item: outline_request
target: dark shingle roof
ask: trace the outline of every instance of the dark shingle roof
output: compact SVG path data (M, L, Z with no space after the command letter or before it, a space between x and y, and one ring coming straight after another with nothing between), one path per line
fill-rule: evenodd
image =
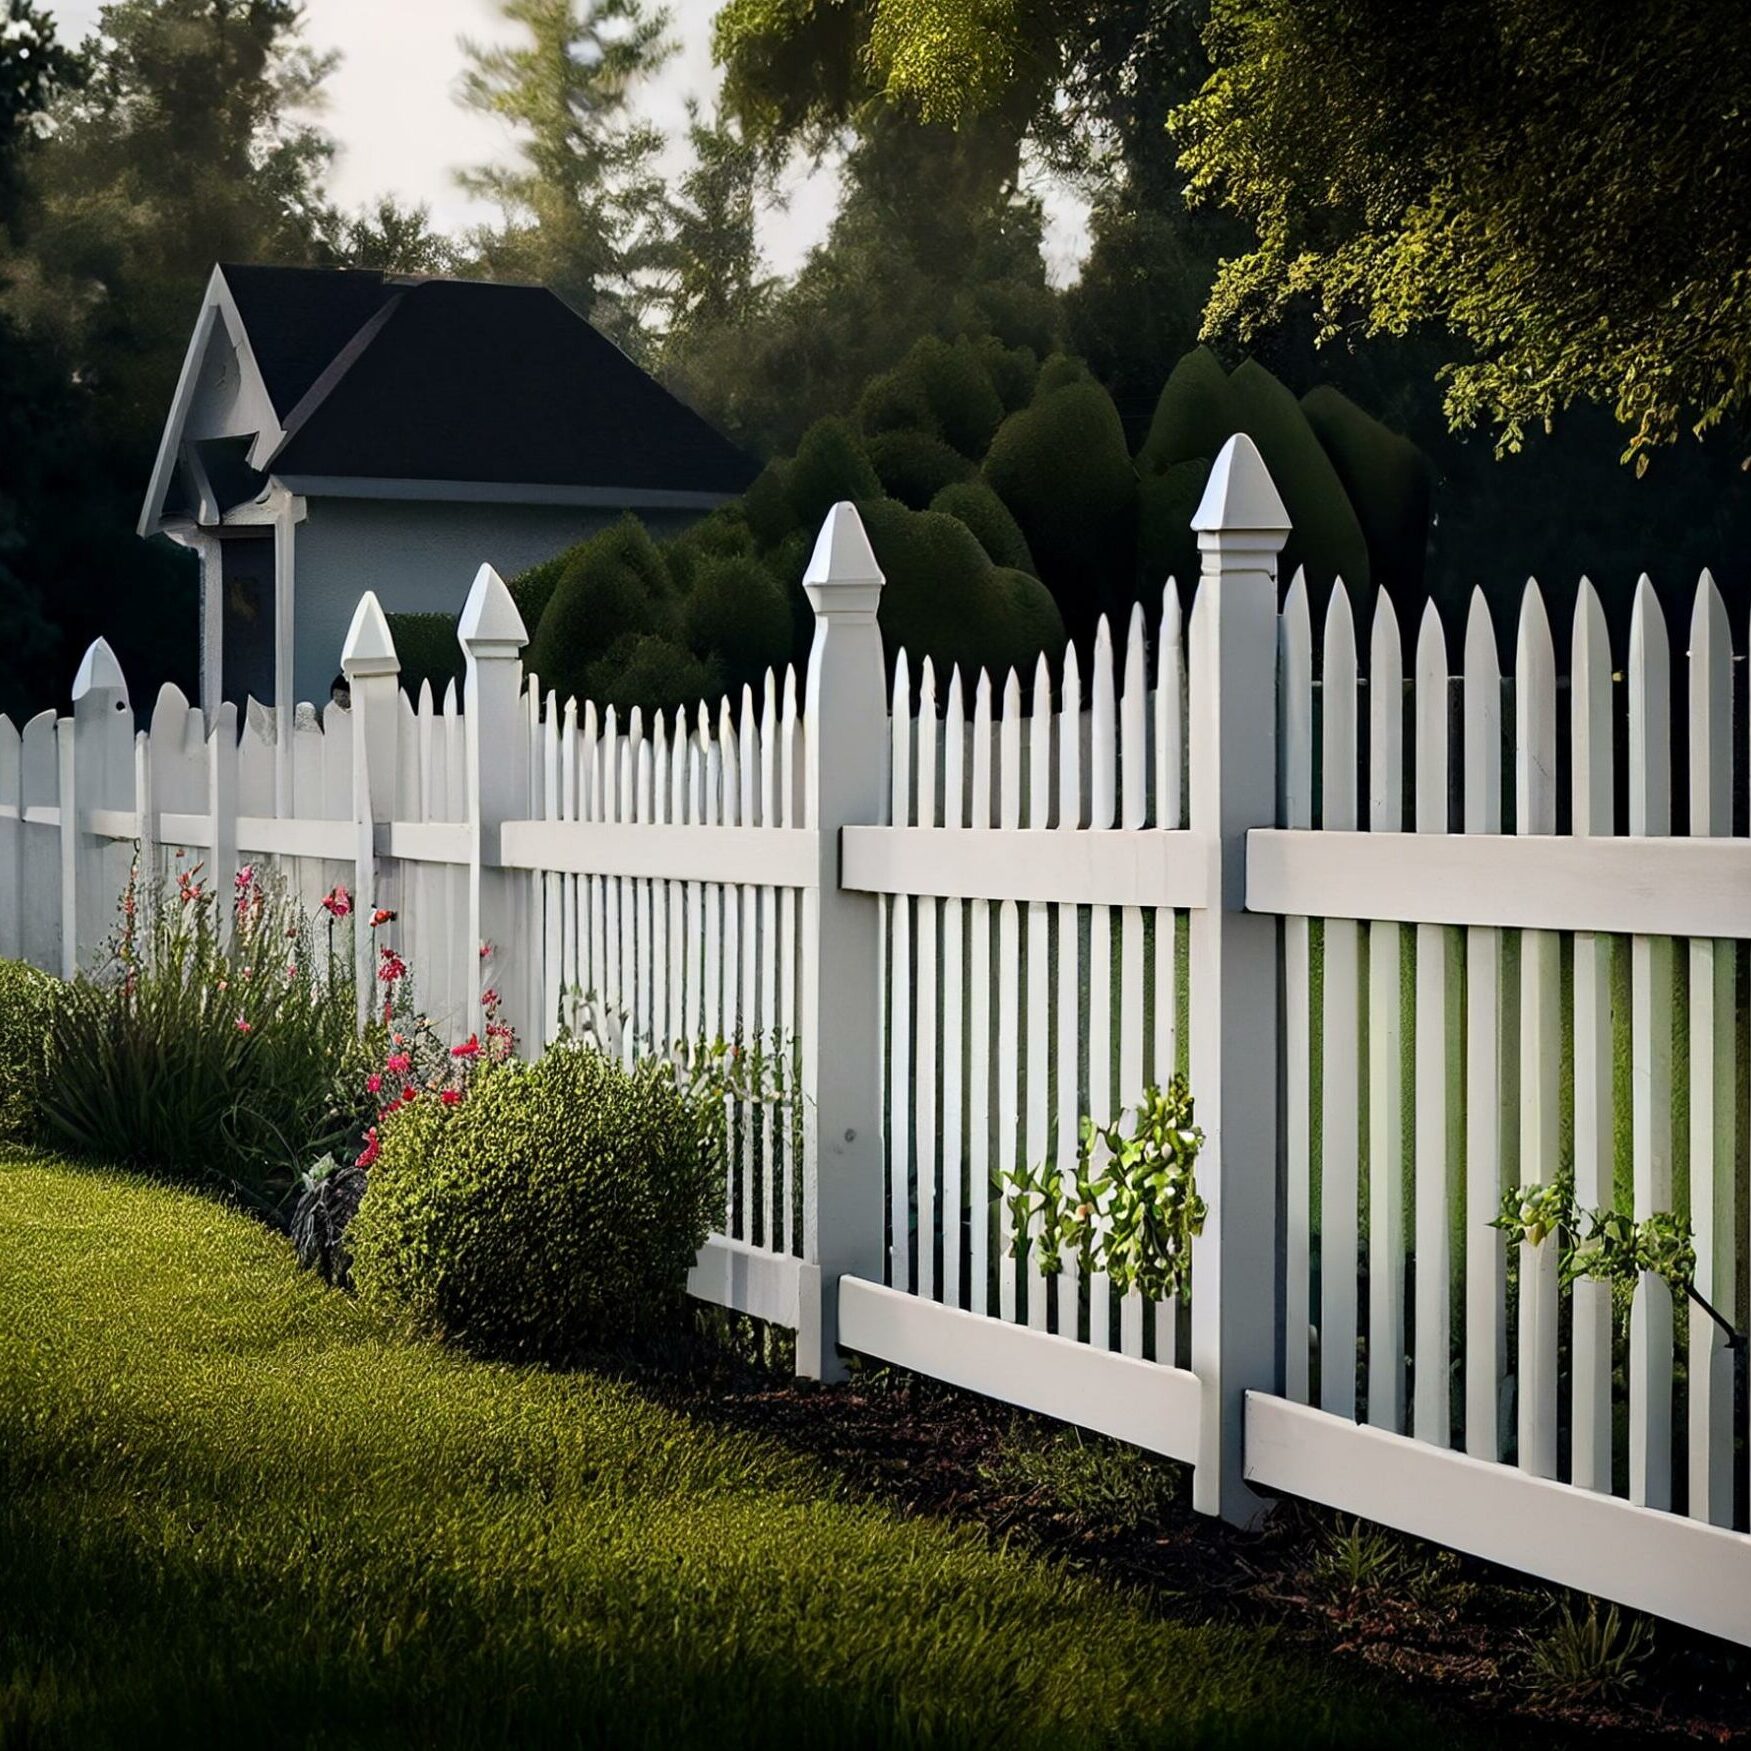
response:
M223 268L286 437L270 464L276 474L736 494L746 489L756 464L545 288L475 281L398 279L360 270Z

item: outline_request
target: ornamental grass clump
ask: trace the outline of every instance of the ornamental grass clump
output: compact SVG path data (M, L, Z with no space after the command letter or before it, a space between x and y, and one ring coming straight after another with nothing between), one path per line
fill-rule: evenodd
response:
M361 1101L369 1047L359 1038L352 966L351 904L343 889L331 890L315 923L279 881L246 865L222 888L179 854L175 877L154 885L134 874L121 899L118 922L97 965L64 987L48 1024L41 1104L45 1138L84 1154L217 1189L279 1219L303 1164L329 1150L344 1150L363 1125Z
M462 1101L417 1099L386 1114L377 1129L362 1202L347 1234L354 1284L363 1302L405 1317L415 1328L450 1339L479 1355L553 1363L647 1339L680 1321L688 1271L708 1231L713 1192L722 1190L700 1119L667 1064L649 1063L629 1070L589 1047L564 1041L531 1065L512 1060L484 1068Z

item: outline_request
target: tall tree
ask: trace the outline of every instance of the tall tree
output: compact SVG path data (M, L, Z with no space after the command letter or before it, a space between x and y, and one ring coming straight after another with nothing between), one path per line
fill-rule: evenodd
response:
M459 179L466 190L497 203L502 219L470 240L485 272L543 281L634 354L646 351L646 321L662 294L661 278L667 257L666 192L656 161L664 143L660 130L636 119L633 106L640 87L673 53L667 10L650 10L642 0L503 0L503 15L522 34L511 47L463 43L471 63L461 91L466 104L509 123L518 140L518 162L466 171Z
M757 225L760 196L770 188L771 176L743 127L727 117L704 118L696 102L688 101L688 136L693 161L678 182L678 195L670 214L671 287L667 299L666 346L703 331L748 320L765 305L775 282L761 275Z

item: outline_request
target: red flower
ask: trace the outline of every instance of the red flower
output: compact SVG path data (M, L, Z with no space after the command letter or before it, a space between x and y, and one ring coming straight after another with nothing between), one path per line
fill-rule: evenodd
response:
M493 945L489 942L483 941L480 946L479 953L479 957L483 960L489 957L493 949Z
M454 1088L444 1088L440 1094L441 1100L445 1106L454 1106L460 1103L464 1097L462 1091Z
M389 1072L400 1075L405 1075L411 1068L411 1059L409 1055L404 1053L390 1055L386 1060L385 1069Z
M383 908L377 908L372 914L370 920L370 928L375 929L385 924L395 921L398 915L395 910Z
M380 1092L382 1085L382 1076L374 1073L366 1078L366 1091L374 1095Z
M482 1001L483 1009L492 1010L497 1008L501 1002L500 995L496 988L489 987L482 992Z
M235 1025L238 1032L247 1034L252 1031L252 1024L240 1014L236 1021Z
M346 887L338 883L321 901L321 906L335 918L344 918L352 912L352 899Z
M407 972L406 963L391 949L385 948L380 951L379 980L386 983L393 983L405 977Z
M451 1056L460 1059L471 1059L477 1056L480 1050L480 1043L477 1035L471 1034L468 1040L451 1048Z
M356 1160L355 1165L360 1168L368 1168L374 1164L380 1153L380 1145L377 1128L373 1126L367 1131L365 1147Z

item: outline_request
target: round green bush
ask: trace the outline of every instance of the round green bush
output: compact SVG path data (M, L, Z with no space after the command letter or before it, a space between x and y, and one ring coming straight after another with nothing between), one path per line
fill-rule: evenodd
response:
M940 437L963 456L974 461L981 459L1006 411L976 344L964 339L950 343L929 335L915 344L907 361L920 379Z
M0 961L0 1143L27 1143L35 1140L40 1130L40 1104L46 1068L46 1041L60 982L22 962Z
M804 436L789 467L787 485L790 504L799 527L812 538L835 503L874 497L882 488L861 440L844 419L829 417L817 421Z
M924 510L942 488L971 476L974 465L943 440L918 432L888 432L869 441L868 451L881 485L888 495L915 510Z
M562 698L586 695L585 671L622 639L643 634L667 634L673 623L672 585L663 556L640 521L629 515L583 544L559 581L526 654L526 666Z
M743 497L741 504L742 513L758 547L762 550L778 545L798 526L789 495L788 482L789 463L781 458L767 463Z
M1179 359L1161 390L1147 435L1139 451L1136 465L1142 475L1158 475L1175 466L1198 457L1213 458L1238 426L1227 374L1208 347L1197 347Z
M677 595L683 597L692 589L700 568L708 560L747 556L754 552L755 543L739 502L716 509L663 544L662 552Z
M420 1101L403 1108L381 1128L381 1149L348 1236L360 1299L484 1355L551 1363L649 1336L676 1321L685 1304L685 1283L721 1188L696 1123L666 1067L650 1064L629 1072L601 1053L561 1044L532 1065L509 1063L482 1076L459 1106Z
M1137 481L1118 412L1109 395L1092 381L1079 381L1044 394L1001 426L985 461L984 476L1014 517L1072 636L1082 642L1091 636L1099 614L1127 607L1133 596L1136 565Z
M1200 552L1190 524L1208 480L1210 465L1208 458L1196 457L1176 463L1159 474L1145 476L1139 483L1139 555L1146 598L1170 577L1187 587L1200 573Z
M867 439L895 431L924 432L933 436L941 436L924 387L918 374L904 363L894 369L877 374L868 381L859 397L856 412L858 426Z
M971 530L995 566L1012 568L1037 576L1037 568L1020 527L996 493L982 479L952 483L934 496L928 508L957 518Z
M458 636L458 621L455 615L433 612L394 612L385 616L400 664L400 684L416 701L422 684L429 684L435 705L441 705L448 685L454 681L460 696L466 661Z
M507 587L522 618L526 630L532 639L561 577L578 557L586 543L578 542L549 559L529 568L509 581Z
M1056 666L1063 655L1066 642L1063 620L1051 595L1038 578L1025 571L1002 566L994 568L989 581L998 636L996 660L999 666L1013 667L1025 677L1030 676L1041 654Z
M766 670L778 670L790 659L793 634L790 605L784 592L761 563L749 558L711 560L702 565L692 593L685 604L684 617L689 647L697 657L716 664L726 688L736 694L747 684L759 691Z
M1036 374L1033 400L1041 400L1059 389L1093 381L1083 361L1070 355L1054 354L1045 360Z
M1034 395L1039 369L1039 361L1033 351L1025 346L1007 347L995 335L985 335L975 343L1006 415L1026 406Z
M647 724L653 713L720 697L724 689L723 671L714 659L704 658L662 633L627 634L583 670L577 697L594 701L602 710L613 706L623 724L633 709L642 710Z
M1430 529L1431 473L1429 462L1418 446L1375 419L1337 389L1323 384L1301 399L1302 410L1340 478L1363 530L1375 583L1389 586L1408 599L1421 594Z

